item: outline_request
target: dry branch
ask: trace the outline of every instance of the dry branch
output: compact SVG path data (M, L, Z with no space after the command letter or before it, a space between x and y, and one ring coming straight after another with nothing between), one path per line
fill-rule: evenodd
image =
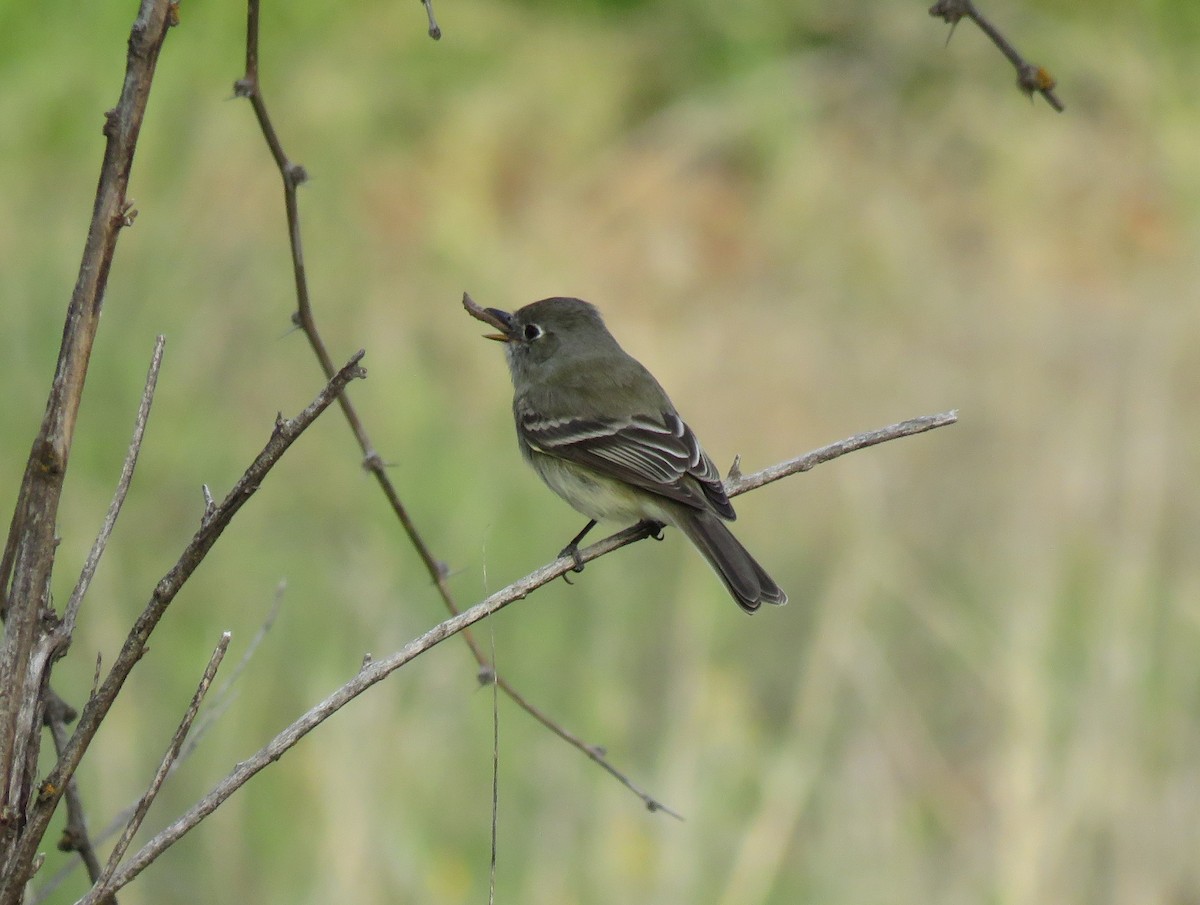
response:
M45 627L57 621L48 595L56 547L55 526L81 398L118 236L137 214L126 196L133 159L160 51L171 21L169 0L143 0L129 38L124 83L118 104L105 115L106 147L84 251L66 317L59 356L43 420L30 453L0 567L0 607L6 623L0 653L0 904L13 905L20 900L45 825L31 838L27 816L38 757L50 661L37 655Z
M448 618L388 657L366 660L355 676L279 733L273 740L240 764L195 805L149 841L112 875L108 888L114 892L133 880L141 871L221 805L256 774L285 754L297 742L360 694L438 644L574 569L576 563L569 557L562 557L540 568L461 613ZM915 419L852 437L726 484L731 495L754 489L855 450L954 423L957 419L955 411ZM585 563L648 536L647 529L636 525L578 551Z
M177 759L202 702L226 653L231 637L230 632L224 632L215 648L205 669L199 684L179 725L146 791L139 800L125 828L112 851L103 872L91 891L80 901L89 905L108 899L113 891L108 888L108 882L124 854Z
M303 252L297 189L307 178L307 171L288 157L272 121L263 94L259 72L259 0L248 0L246 63L245 74L234 85L235 95L249 99L265 140L282 178L297 305L291 319L304 334L325 373L332 372L332 359L316 322L308 287ZM411 517L387 471L387 464L374 448L362 420L349 397L344 395L339 401L343 413L362 451L363 465L375 478L388 503L421 560L448 612L457 616L461 611L447 582L450 572L446 564L435 556ZM609 762L601 748L584 741L531 702L497 672L472 634L467 630L462 636L481 674L486 674L510 700L561 739L590 758L637 795L650 810L674 812L638 786ZM426 4L432 37L441 37L430 6Z
M440 40L442 33L441 29L436 20L432 6L431 0L422 0L423 5L427 16L428 26L428 33L431 38L435 40Z
M188 760L217 721L227 712L235 696L238 681L272 628L281 608L286 582L279 582L269 611L232 671L227 672L225 681L208 696L206 709L195 721L184 745L170 766L168 777ZM98 880L102 869L92 847L102 845L120 831L132 817L138 805L137 800L124 808L90 839L74 787L75 777L69 783L64 797L68 808L68 825L59 844L60 850L78 851L93 884ZM49 899L56 889L78 869L80 861L72 861L62 867L46 880L29 896L27 905L36 905ZM51 724L57 750L60 755L67 741L65 722L58 733ZM48 720L55 699L53 695L48 708Z
M1066 108L1054 92L1057 82L1046 69L1031 63L1024 58L998 29L978 9L971 0L937 0L929 9L930 16L943 19L951 26L951 36L960 19L967 18L974 22L1013 65L1017 74L1017 86L1026 94L1031 96L1036 90L1059 113Z
M95 845L89 834L86 815L78 789L76 777L71 777L64 792L67 818L58 846L60 851L79 853L80 861L71 861L73 868L82 862L87 870L89 878L93 884L99 877L102 869L95 851ZM76 716L61 698L52 693L47 702L45 719L55 746L56 754L61 755L69 739L68 723Z
M43 783L26 825L15 846L14 863L30 865L66 783L70 779L133 668L143 655L149 637L175 597L240 509L255 493L267 475L291 445L343 391L349 381L366 376L359 363L364 353L360 350L325 386L310 405L292 420L278 416L271 436L264 448L220 504L203 518L200 527L175 564L159 582L144 609L135 622L107 675L85 704L75 730L54 767ZM28 877L22 876L21 886Z
M118 481L118 485L99 533L86 559L79 578L65 608L63 619L54 632L56 647L54 657L61 657L71 640L80 606L105 550L128 493L141 448L153 400L165 345L165 337L160 334L156 341L131 439Z
M228 524L294 440L336 398L361 444L366 465L376 477L453 615L390 657L365 664L355 677L299 719L121 866L121 856L180 748L229 638L223 640L156 777L97 886L85 901L98 901L125 885L159 854L219 806L246 781L354 697L433 646L572 569L573 560L557 560L460 613L445 583L447 570L420 538L343 390L351 379L363 376L359 354L336 372L313 318L305 274L296 190L307 178L304 168L288 159L270 121L258 81L258 1L249 0L246 76L236 84L238 94L249 98L283 179L298 302L295 319L310 341L330 384L296 420L279 419L267 445L221 504L207 505L199 529L173 568L160 581L104 680L97 682L72 735L65 737L66 713L44 714L46 684L53 659L65 650L81 602L120 510L140 446L162 350L161 336L117 495L62 620L58 624L48 596L56 542L54 528L81 396L117 238L137 215L126 195L133 157L159 53L168 28L177 21L177 8L171 0L143 0L130 36L125 83L118 105L106 115L107 146L84 255L68 311L58 363L43 421L32 448L0 565L0 611L6 622L0 661L0 905L19 902L58 799L69 793L75 770L166 609ZM916 432L915 428L856 443L847 440L821 458L821 450L755 475L731 477L731 496L869 444ZM495 684L524 709L634 790L651 809L666 809L608 764L599 748L583 743L527 702L500 677ZM33 787L42 717L51 719L60 757L34 798ZM631 528L580 551L587 562L645 535ZM470 648L482 670L491 665L468 634ZM425 1L432 36L437 37L431 6ZM923 431L955 420L952 416L919 428Z
M65 654L72 638L79 609L104 552L129 490L144 437L162 360L165 338L160 334L156 341L131 439L113 497L99 533L86 559L79 578L65 608L63 619L43 640L50 659L57 659ZM77 852L88 871L89 879L94 883L98 880L101 870L87 827L87 822L76 779L73 775L67 782L64 792L68 820L58 845L60 850ZM44 720L51 733L57 756L61 757L69 741L67 724L78 716L59 696L51 691L47 699ZM110 896L105 901L115 905L115 898Z

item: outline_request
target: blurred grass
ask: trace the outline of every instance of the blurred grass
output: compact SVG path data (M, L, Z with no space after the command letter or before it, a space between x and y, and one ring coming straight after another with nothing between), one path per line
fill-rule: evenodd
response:
M884 422L958 406L959 426L856 455L739 500L739 534L791 593L792 606L745 620L679 537L626 550L504 612L481 632L516 685L687 817L684 824L642 812L629 793L512 708L502 704L499 902L1193 902L1200 898L1200 660L1200 527L1196 256L1200 219L1194 4L1004 4L989 11L1020 48L1059 77L1066 115L1022 100L1001 57L967 24L950 43L921 5L688 3L484 4L438 5L445 40L428 41L419 4L267 6L263 24L264 90L288 150L314 177L301 193L307 258L318 318L338 359L365 345L370 378L352 393L414 516L466 605L545 561L580 525L521 465L512 439L505 368L457 306L462 290L502 308L563 292L597 301L624 344L653 368L720 463L740 452L748 470ZM64 601L110 497L156 332L168 334L167 355L138 477L55 687L77 702L198 522L203 482L222 495L268 436L274 413L298 411L321 383L313 358L288 321L293 304L278 181L246 104L228 99L242 64L242 7L186 4L163 56L130 188L141 214L118 249L67 483L55 597ZM95 825L140 793L221 629L248 643L285 577L284 613L244 678L238 702L151 812L151 832L357 667L364 652L388 653L441 617L435 594L366 474L347 430L331 412L289 454L180 597L85 768L82 787ZM461 646L448 643L350 707L260 778L122 895L122 902L305 902L482 901L487 879L491 707ZM55 4L0 7L0 298L0 354L8 399L0 411L0 508L10 509L46 394L102 152L101 115L116 99L132 6Z

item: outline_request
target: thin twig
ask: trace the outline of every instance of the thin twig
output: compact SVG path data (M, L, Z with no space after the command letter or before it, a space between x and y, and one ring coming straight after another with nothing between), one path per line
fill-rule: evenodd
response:
M732 498L796 473L808 471L818 465L851 452L952 424L958 420L957 409L938 414L918 417L860 434L825 446L790 460L763 469L751 475L741 475L736 465L725 481L726 494Z
M304 333L325 374L332 373L332 359L315 320L306 278L296 189L308 178L304 168L292 162L284 150L264 99L259 72L259 0L248 0L247 41L245 75L234 84L235 95L249 100L282 179L297 305L292 317L294 323ZM454 616L462 612L447 582L450 573L446 564L435 556L418 529L387 472L387 465L375 448L348 394L339 399L340 408L362 451L364 468L372 474L428 573L447 611ZM586 755L641 798L649 810L674 813L631 781L607 760L601 747L588 744L529 701L502 676L495 675L496 686L525 712L564 741ZM462 636L479 670L496 672L471 632L464 632Z
M62 644L55 656L61 656L73 633L79 608L104 552L128 492L141 448L161 365L166 338L160 334L156 340L135 422L133 433L120 474L118 484L101 529L86 560L77 583L68 601L61 624L55 630Z
M502 676L495 675L495 684L516 704L528 714L560 738L581 752L640 799L648 811L666 814L679 820L683 819L681 814L643 789L609 761L604 748L587 742L553 720L524 698L517 689L509 684ZM649 535L641 532L627 541L640 540ZM586 550L590 550L605 542L601 541ZM574 561L568 558L564 561L574 565ZM635 527L625 531L641 531ZM565 574L571 570L565 570L556 574ZM583 557L583 561L590 561L590 557Z
M355 676L279 733L273 740L238 765L205 796L136 852L111 878L109 888L115 891L125 886L160 855L215 810L263 768L276 761L315 728L362 693L434 646L573 570L577 563L570 557L561 557L502 589L472 607L439 623L396 653L382 659L366 659ZM954 412L905 422L830 445L812 453L740 478L733 492L745 492L803 470L803 463L813 460L809 466L835 458L850 451L955 422ZM634 525L579 551L585 563L648 536L647 529Z
M70 862L73 870L80 862L85 866L90 881L94 884L101 874L102 869L95 851L94 844L89 835L86 817L75 776L69 780L64 794L67 816L66 824L57 846L60 851L69 852L74 851L80 855L80 860ZM67 724L77 716L60 696L51 692L47 701L45 720L55 746L56 754L61 755L69 738ZM111 896L104 905L116 905L115 896Z
M195 722L183 748L172 764L168 776L172 774L190 758L210 730L227 711L235 696L236 684L272 627L281 609L286 583L282 581L277 585L271 608L237 664L226 676L223 684L209 694L207 706ZM79 861L70 861L38 886L29 897L28 905L36 905L47 900L78 868ZM116 814L95 836L91 845L102 845L124 827L134 812L138 803L134 801ZM68 826L64 833L64 840L76 838L77 834L71 831L71 802L72 788L75 781L74 776L67 787ZM93 852L89 866L89 880L94 884L99 877L101 867ZM60 754L66 740L66 734L64 729L62 743L56 746Z
M1056 81L1046 69L1026 61L1010 42L978 9L971 0L937 0L928 10L931 16L943 19L951 26L951 35L961 18L970 18L1007 58L1016 70L1018 87L1030 97L1035 90L1058 112L1064 112L1065 106L1055 94Z
M102 875L82 901L91 905L104 899L109 893L108 882L128 848L133 837L137 832L177 758L203 700L227 651L232 634L227 631L222 633L187 709L146 791L139 800L133 814L113 849Z
M133 668L144 653L149 636L175 597L243 505L251 498L270 471L292 444L343 391L349 381L366 376L359 363L364 353L360 350L324 387L309 406L292 420L278 416L271 436L264 448L209 518L205 519L175 564L159 582L144 609L135 622L106 677L84 706L76 728L64 751L43 784L16 847L20 854L16 863L30 864L60 797L65 783L73 774Z
M61 657L66 651L72 637L79 608L105 550L129 489L140 451L161 364L165 340L161 334L156 341L131 440L123 464L117 487L101 528L82 569L79 579L64 611L64 616L45 641L51 648L50 658ZM67 813L67 823L58 845L60 850L77 852L88 871L89 878L94 884L100 875L100 865L88 834L87 823L75 777L71 776L64 791ZM69 739L67 723L76 716L73 712L68 719L68 706L59 696L51 691L47 699L44 721L50 730L57 756L61 756ZM107 905L115 905L115 896L106 900Z
M435 18L431 0L421 0L426 12L428 21L428 33L431 38L439 41L442 36L442 31Z
M495 887L497 864L498 834L499 746L499 723L498 690L494 680L491 685L492 720L493 726L492 777L489 883L489 905L495 905ZM491 661L496 663L494 631L491 637Z
M189 741L180 757L180 761L186 759L200 742L209 729L227 710L233 700L236 684L253 658L259 647L272 629L281 609L287 585L286 581L280 581L276 586L271 607L234 668L227 675L221 686L214 692L209 705L198 721Z

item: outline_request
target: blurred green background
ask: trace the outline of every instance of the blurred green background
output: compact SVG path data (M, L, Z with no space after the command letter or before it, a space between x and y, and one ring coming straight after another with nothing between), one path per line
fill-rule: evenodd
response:
M654 815L594 765L501 700L499 903L1194 903L1200 900L1200 467L1197 249L1200 238L1199 7L1190 0L1137 4L995 0L987 10L1021 50L1059 77L1065 115L1017 93L1010 66L969 22L949 42L922 2L439 2L443 41L429 41L418 2L265 4L262 44L263 87L287 150L312 173L300 201L316 315L339 362L364 345L370 377L351 393L407 505L466 606L547 561L582 523L519 462L502 356L458 306L462 291L506 309L555 293L596 301L625 346L654 370L722 467L738 453L749 471L857 432L916 415L958 407L961 424L844 458L740 499L737 532L790 593L792 605L745 618L679 534L624 550L506 610L478 635L523 692L687 819ZM140 469L55 687L77 703L199 523L203 482L220 498L267 439L275 413L295 414L323 382L303 337L288 328L294 304L279 183L248 104L230 97L242 70L245 9L237 3L185 3L161 61L129 191L141 213L118 247L60 515L56 600L65 601L115 484L156 333L168 346ZM355 672L364 654L386 655L443 617L435 593L333 410L288 454L174 604L80 774L94 829L142 792L221 630L233 631L232 666L287 581L279 620L241 679L234 704L160 796L142 836L164 825L279 729ZM121 903L479 903L487 897L492 705L461 642L450 641L395 675L301 743L122 893ZM102 158L101 114L117 101L134 3L0 4L0 509L8 513L43 408ZM76 874L51 899L72 902L84 887ZM63 864L49 837L44 878Z

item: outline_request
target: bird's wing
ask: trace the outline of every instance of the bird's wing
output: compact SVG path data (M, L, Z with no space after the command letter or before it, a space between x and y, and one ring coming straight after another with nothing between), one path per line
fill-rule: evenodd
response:
M717 468L701 447L693 432L673 410L653 415L637 415L620 419L590 418L548 418L525 408L517 412L517 425L522 438L536 451L586 466L606 475L699 509L710 509L727 520L736 517L727 497Z

